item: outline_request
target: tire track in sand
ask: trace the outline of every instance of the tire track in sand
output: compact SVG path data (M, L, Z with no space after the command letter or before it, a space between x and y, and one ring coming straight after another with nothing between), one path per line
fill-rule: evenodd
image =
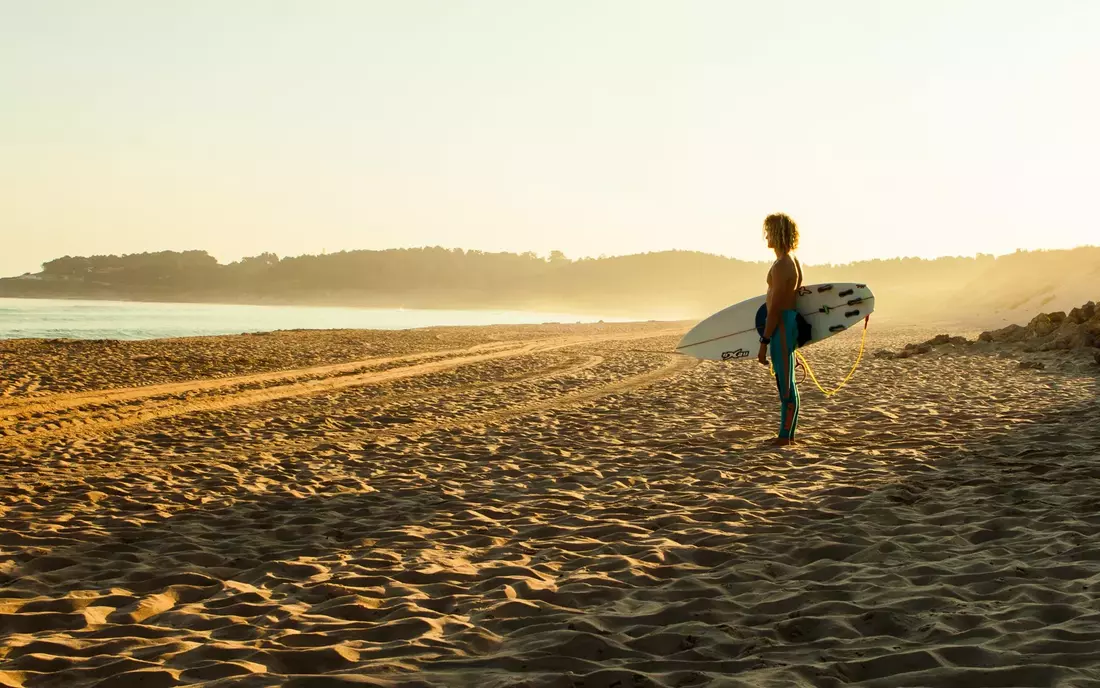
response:
M328 432L323 441L301 441L301 448L314 448L324 445L334 445L343 442L360 442L392 437L413 437L438 430L489 424L541 411L567 409L610 395L634 391L689 370L701 362L684 356L673 356L671 360L656 369L627 377L605 384L523 404L512 405L507 408L470 414L444 420L404 424L379 430L366 430L346 432ZM293 451L299 448L296 442L280 442L275 449L279 451Z
M323 437L264 441L262 450L265 455L285 455L327 449L354 450L362 447L363 443L397 438L402 439L412 438L435 431L491 424L541 411L568 409L605 396L634 391L689 370L699 364L698 360L671 354L671 360L656 369L600 385L525 404L512 405L506 408L470 414L444 420L403 424L381 429L370 429L343 431L326 431ZM139 468L144 469L210 462L210 455L201 453L156 460L146 458L124 459L105 467L87 472L82 475L100 475Z
M453 349L394 356L368 358L355 361L221 378L203 378L163 384L56 394L31 398L0 398L0 418L63 410L89 405L100 405L180 394L222 390L228 388L303 378L320 378L353 373L364 368L372 368L395 363L415 362L428 358L467 355L504 348L513 345L519 349L524 342L501 342L477 345L463 349Z
M162 418L260 403L293 397L324 393L355 386L388 382L450 369L464 365L613 340L631 340L655 338L678 330L574 337L532 341L517 347L502 349L500 344L489 345L490 351L372 372L313 379L281 385L248 390L237 393L198 399L184 399L154 408L137 408L127 415L100 419L86 419L62 416L44 421L48 424L24 433L0 435L0 446L33 443L63 437L95 435L112 432ZM171 383L160 388L170 387L179 395L199 389L210 389L211 384L222 387L240 384L240 377L236 383L220 380L201 380L188 383ZM342 371L361 362L340 364L291 371L295 374L321 369ZM279 374L265 373L256 376L243 376L251 380ZM146 388L131 388L120 392L132 394ZM465 351L486 348L482 345ZM420 357L434 354L415 354ZM379 358L374 365L382 365Z

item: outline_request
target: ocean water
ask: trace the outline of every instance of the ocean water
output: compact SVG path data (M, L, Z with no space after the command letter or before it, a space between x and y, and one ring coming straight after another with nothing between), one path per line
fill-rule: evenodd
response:
M0 298L0 339L25 338L142 339L258 332L286 329L405 329L432 326L466 326L500 324L521 324L595 322L602 319L596 316L561 313L495 310L448 310L376 309L332 307L278 306L127 302L89 300L29 299ZM602 318L610 323L626 319Z

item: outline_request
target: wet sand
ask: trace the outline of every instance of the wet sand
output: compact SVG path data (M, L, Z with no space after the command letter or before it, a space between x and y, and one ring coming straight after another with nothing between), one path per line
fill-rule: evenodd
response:
M1068 352L1029 354L991 345L947 346L905 360L872 355L936 334L871 328L868 354L847 388L828 399L804 380L798 448L771 448L779 412L773 379L755 362L707 363L668 354L687 324L651 324L431 329L412 332L299 332L130 343L0 342L0 685L5 686L818 686L1100 686L1100 419L1097 368ZM847 333L805 351L824 385L842 378L855 357L859 334ZM1038 355L1044 370L1020 368Z

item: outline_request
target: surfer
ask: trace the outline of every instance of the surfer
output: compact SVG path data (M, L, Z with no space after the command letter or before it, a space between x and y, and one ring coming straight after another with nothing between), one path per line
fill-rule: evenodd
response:
M797 313L795 302L803 280L802 268L797 258L791 254L798 247L799 235L796 223L787 214L771 214L764 220L764 232L768 247L774 250L777 258L767 273L768 290L766 299L767 317L757 359L761 364L768 365L767 356L770 349L781 405L778 445L788 445L793 443L798 420L800 401L794 374L795 364L794 352L797 345Z

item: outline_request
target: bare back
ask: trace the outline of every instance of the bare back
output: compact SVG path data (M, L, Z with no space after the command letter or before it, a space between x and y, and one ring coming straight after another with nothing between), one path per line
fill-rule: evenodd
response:
M771 306L780 311L794 308L798 292L802 285L803 277L802 269L798 259L791 254L787 254L776 261L769 270L767 278Z

